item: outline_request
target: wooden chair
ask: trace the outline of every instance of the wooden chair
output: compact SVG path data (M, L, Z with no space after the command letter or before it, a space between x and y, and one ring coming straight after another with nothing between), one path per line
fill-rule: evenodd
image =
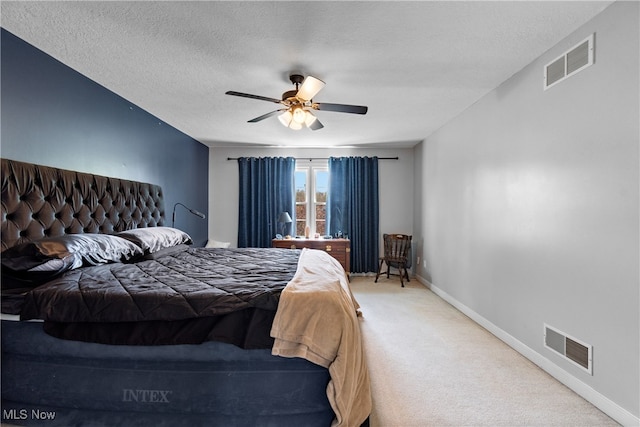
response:
M398 269L402 287L404 287L404 279L406 278L407 282L410 282L408 270L411 264L410 256L411 250L411 244L412 236L401 234L383 234L384 246L384 256L380 257L379 268L375 280L376 284L382 270L383 263L386 263L387 267L386 274L388 279L390 275L390 268L394 268Z

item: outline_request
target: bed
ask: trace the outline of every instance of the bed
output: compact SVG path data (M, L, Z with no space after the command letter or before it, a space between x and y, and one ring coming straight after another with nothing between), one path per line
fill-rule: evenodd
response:
M164 225L163 193L159 186L2 159L2 421L12 425L261 426L358 426L367 423L371 407L368 373L361 343L357 306L342 266L322 251L254 248L194 248L187 233Z

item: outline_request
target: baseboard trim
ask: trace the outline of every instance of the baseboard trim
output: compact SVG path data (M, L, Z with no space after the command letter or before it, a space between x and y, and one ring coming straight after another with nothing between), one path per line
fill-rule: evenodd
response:
M561 368L539 353L535 351L488 320L457 300L447 293L420 276L416 275L417 280L441 298L484 328L552 376L598 408L617 422L624 426L640 426L640 419L591 387Z

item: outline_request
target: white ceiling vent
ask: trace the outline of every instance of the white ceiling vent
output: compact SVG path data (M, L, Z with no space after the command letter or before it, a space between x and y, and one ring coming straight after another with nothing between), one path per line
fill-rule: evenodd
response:
M586 68L594 63L594 34L591 35L568 51L545 66L544 71L544 88L545 90L571 76Z
M560 331L546 324L544 326L544 343L545 347L559 354L577 366L583 369L592 375L592 346L575 339Z

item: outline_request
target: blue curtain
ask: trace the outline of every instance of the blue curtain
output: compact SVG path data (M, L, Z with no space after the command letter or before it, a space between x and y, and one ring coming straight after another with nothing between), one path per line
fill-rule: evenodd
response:
M330 234L335 236L337 232L347 236L351 241L351 258L350 262L351 272L359 273L376 272L378 268L379 248L379 207L378 184L378 157L344 157L340 158L330 157L329 162L329 189L327 205L327 214Z
M275 235L282 232L283 224L278 223L278 216L283 212L288 212L295 225L295 192L294 187L295 159L291 157L265 158L243 157L238 159L239 169L239 210L238 233L238 247L271 247L271 242ZM291 228L292 224L284 224L285 228ZM285 230L284 234L288 234L291 230Z

